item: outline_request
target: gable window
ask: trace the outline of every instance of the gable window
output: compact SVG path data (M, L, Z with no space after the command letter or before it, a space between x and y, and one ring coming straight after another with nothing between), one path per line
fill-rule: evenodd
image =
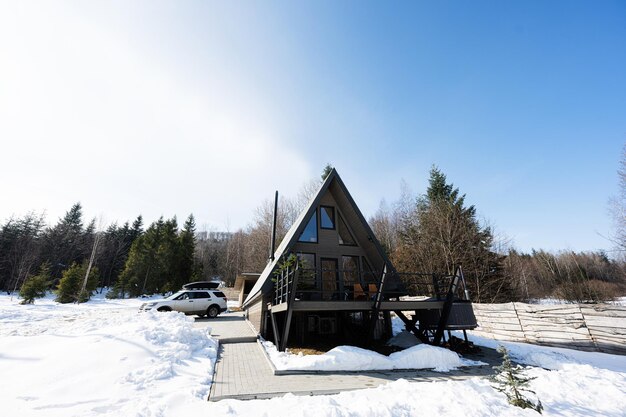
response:
M305 228L300 236L298 240L300 242L304 242L317 243L318 239L317 224L317 218L316 211L314 211Z
M335 229L335 212L334 207L328 206L320 206L320 227L323 229Z
M338 215L338 228L339 244L342 245L352 246L356 246L356 242L349 230L347 226L342 217Z

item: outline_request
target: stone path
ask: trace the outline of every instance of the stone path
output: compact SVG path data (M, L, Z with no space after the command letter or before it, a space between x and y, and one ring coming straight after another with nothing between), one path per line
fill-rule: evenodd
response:
M241 314L237 315L230 313L213 320L197 320L196 325L212 327L212 334L220 339L220 349L209 397L210 402L225 399L246 399L269 398L290 393L297 395L312 395L331 394L349 390L372 388L401 378L413 381L437 381L462 380L477 376L485 376L493 374L492 366L500 363L500 355L492 349L483 348L479 354L467 357L476 360L480 360L489 364L485 366L469 367L446 373L440 373L428 370L403 371L347 372L276 375L260 345L256 342L241 342L241 337L250 337L243 325L252 333L254 333Z

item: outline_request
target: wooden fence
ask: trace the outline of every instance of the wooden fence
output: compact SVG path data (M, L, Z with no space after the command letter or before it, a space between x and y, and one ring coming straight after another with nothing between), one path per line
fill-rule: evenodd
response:
M473 307L479 326L473 333L481 336L508 341L523 342L560 347L617 354L626 354L626 307L606 304L588 304L535 305L520 303L490 304L482 304L474 303Z

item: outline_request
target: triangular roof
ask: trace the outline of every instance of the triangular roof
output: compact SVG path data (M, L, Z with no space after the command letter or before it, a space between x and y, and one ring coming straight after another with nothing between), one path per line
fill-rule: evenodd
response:
M377 253L389 267L393 268L385 253L370 227L342 181L337 171L333 168L324 181L315 195L308 203L286 234L274 254L274 260L267 264L255 285L246 299L243 304L244 307L262 294L268 291L272 288L272 283L271 276L281 259L283 255L287 254L298 240L309 220L315 211L321 200L331 186L345 196L347 203L351 206L363 228L367 234L367 240L372 243Z

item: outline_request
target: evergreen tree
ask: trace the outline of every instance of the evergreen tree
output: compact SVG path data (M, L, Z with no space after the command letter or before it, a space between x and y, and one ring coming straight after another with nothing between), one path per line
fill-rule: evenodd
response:
M145 233L140 236L133 242L124 268L111 294L116 297L135 296L143 294L164 293L177 290L185 283L191 279L193 271L193 255L195 244L195 222L192 215L185 225L185 229L179 234L176 218L165 220L161 218L149 226Z
M328 176L331 172L333 168L333 166L329 163L328 162L325 166L321 175L321 178L322 182L325 181Z
M20 287L23 282L41 263L41 246L42 234L44 226L44 219L43 215L37 215L30 213L22 218L10 219L0 228L0 288L10 291Z
M524 396L524 392L535 394L528 388L529 382L536 378L530 377L526 377L523 372L523 368L519 365L513 366L508 351L505 347L501 346L496 350L503 355L503 361L501 365L492 367L499 372L491 378L495 389L505 394L510 404L524 409L527 408L533 409L541 414L543 407L540 400L535 403Z
M120 228L114 223L112 224L104 231L102 240L100 244L101 249L96 263L102 272L102 286L109 286L111 282L115 282L115 278L119 273L119 257L123 244L122 236L128 232L129 228L128 221ZM117 268L117 274L115 273Z
M80 203L76 203L72 207L59 221L57 225L47 231L45 238L45 258L51 261L51 271L54 279L59 278L63 269L75 262L80 263L87 257L91 249L91 246L85 246L85 241L83 233L82 207Z
M143 232L143 218L140 214L133 222L130 234L130 239L131 243L140 236Z
M40 268L38 274L28 277L20 289L20 296L23 299L20 304L32 304L36 298L43 298L50 284L51 276L49 263L44 263Z
M115 224L110 225L104 233L104 236L100 243L101 249L96 263L102 272L101 281L101 286L105 287L109 287L117 281L121 272L124 268L132 244L142 232L141 227L141 216L134 222L132 228L127 221L120 228Z
M476 210L474 206L465 207L465 195L461 195L458 188L447 182L446 176L438 168L433 167L430 172L429 186L425 195L418 199L413 211L406 213L402 221L400 233L400 244L394 254L394 262L401 271L432 272L453 274L457 264L462 266L467 283L471 290L473 299L480 302L496 302L510 298L511 287L500 273L501 257L491 250L493 239L491 229L480 224L476 217Z
M165 221L162 231L162 238L157 247L157 255L158 273L153 275L153 280L145 286L142 292L156 293L157 292L163 293L175 291L181 288L179 284L183 281L182 272L179 268L180 264L179 260L180 254L180 241L178 235L178 226L176 217Z
M159 267L156 263L156 250L158 246L162 229L164 224L163 219L159 218L158 220L150 225L144 234L138 237L131 246L130 251L123 270L116 282L112 296L124 298L127 294L130 296L137 296L142 294L152 274L158 274Z
M105 266L105 274L103 278L103 286L109 286L113 283L113 290L106 295L111 298L124 297L126 292L125 288L128 284L128 278L122 279L121 274L124 269L130 253L133 244L143 233L143 219L140 214L133 222L131 227L127 222L120 228L114 225L110 227L105 236L105 240L103 254L99 263Z
M178 289L184 284L193 280L194 274L194 257L196 240L195 236L196 230L195 220L193 214L190 214L184 224L179 237L179 251L178 260L179 264L177 274L178 281L174 283L174 290Z
M88 301L92 293L97 287L99 280L99 272L96 266L92 268L92 269L84 292L81 292L82 284L86 273L87 265L83 264L73 263L69 268L64 271L56 291L57 296L56 301L60 303L81 302Z
M123 269L115 283L114 287L107 295L108 298L125 298L127 294L130 296L136 296L140 294L137 283L140 275L148 273L150 271L141 271L140 268L144 264L142 258L145 252L144 247L144 237L140 237L133 242Z

